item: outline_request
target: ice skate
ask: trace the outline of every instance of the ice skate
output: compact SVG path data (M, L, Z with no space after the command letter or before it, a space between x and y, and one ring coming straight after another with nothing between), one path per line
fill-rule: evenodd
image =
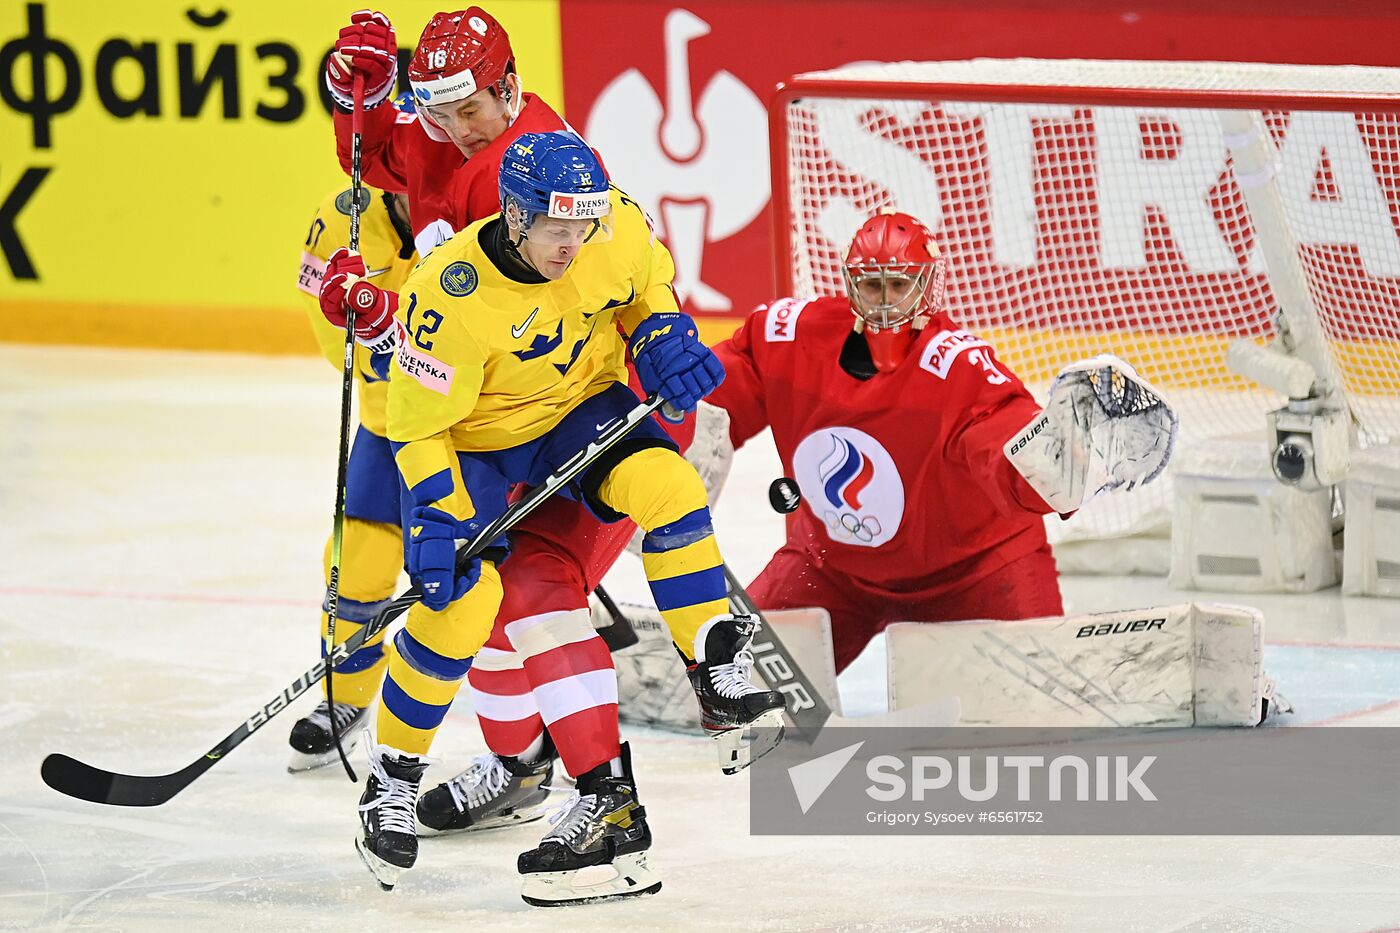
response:
M424 759L403 753L383 745L377 745L370 750L370 772L359 807L363 833L356 840L356 849L383 889L392 890L401 873L412 868L416 862L418 845L415 829L414 807L420 781L427 764Z
M655 893L661 889L661 879L647 867L647 853L652 841L644 809L639 803L632 773L629 746L621 745L621 775L612 775L611 763L606 763L578 777L577 789L553 819L554 825L536 848L518 856L518 869L523 877L522 899L533 906L566 906Z
M289 744L292 750L287 767L288 772L294 773L316 769L337 761L338 757L331 730L332 705L323 699L311 713L294 724L289 737ZM368 730L369 722L368 707L357 707L350 704L337 702L334 706L334 714L343 749L348 756Z
M526 763L517 758L489 753L477 756L469 767L460 774L426 792L417 802L418 835L427 836L466 831L476 831L535 821L543 817L553 771L553 749L547 748L537 763Z
M695 643L696 659L686 668L700 705L701 724L706 732L717 740L722 772L734 775L774 748L783 738L785 705L782 693L759 689L749 679L754 659L748 647L759 624L758 617L750 615L718 616L701 628Z

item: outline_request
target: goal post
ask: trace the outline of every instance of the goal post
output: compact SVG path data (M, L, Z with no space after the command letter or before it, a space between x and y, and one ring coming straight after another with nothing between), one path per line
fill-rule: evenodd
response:
M944 308L958 325L988 337L1004 361L1040 396L1061 366L1100 352L1115 352L1168 394L1181 412L1183 445L1237 436L1258 437L1263 459L1266 417L1286 396L1232 371L1225 361L1232 342L1282 343L1293 359L1278 385L1305 386L1351 412L1361 445L1400 439L1400 69L1224 63L986 60L868 64L797 75L779 87L770 108L775 265L778 295L841 294L840 257L859 223L882 208L908 211L933 229L949 262ZM1166 483L1093 503L1060 533L1062 537L1113 537L1161 525L1170 513Z

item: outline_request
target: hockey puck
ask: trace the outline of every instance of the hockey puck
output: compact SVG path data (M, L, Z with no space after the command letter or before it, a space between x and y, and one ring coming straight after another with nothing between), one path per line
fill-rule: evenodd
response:
M788 514L794 512L799 506L801 502L801 496L799 488L795 480L788 477L781 477L771 482L768 493L770 504L775 511L781 514Z

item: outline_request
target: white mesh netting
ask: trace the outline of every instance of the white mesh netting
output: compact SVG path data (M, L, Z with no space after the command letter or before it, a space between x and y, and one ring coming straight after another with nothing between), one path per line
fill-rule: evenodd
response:
M788 286L795 295L841 294L840 255L863 219L886 207L912 212L934 230L950 262L945 307L960 325L986 336L1034 392L1042 393L1061 366L1103 351L1121 355L1164 392L1182 414L1182 444L1246 433L1257 438L1261 458L1267 457L1264 414L1283 399L1226 370L1225 351L1232 338L1271 339L1280 302L1318 322L1326 344L1320 349L1359 421L1363 444L1400 436L1400 69L1195 63L980 60L969 62L863 65L793 78L780 123L788 185L774 187L775 206L792 231ZM1059 537L1122 535L1160 524L1168 514L1169 488L1163 482L1130 496L1105 496L1057 533ZM1220 113L1257 94L1269 94L1268 108L1248 116L1266 147L1268 169L1236 176L1232 152L1241 150L1240 116ZM1279 194L1287 229L1258 229L1242 188L1270 187ZM1283 248L1292 269L1265 268L1268 237ZM1366 98L1364 110L1337 110L1337 96ZM1302 284L1292 292L1275 281L1290 276ZM1183 106L1161 94L1177 88Z

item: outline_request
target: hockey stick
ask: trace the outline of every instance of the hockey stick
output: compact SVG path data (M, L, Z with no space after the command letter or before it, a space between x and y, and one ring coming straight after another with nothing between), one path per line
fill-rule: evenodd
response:
M597 631L607 646L610 652L615 652L638 644L639 638L630 620L610 594L599 584L593 591L612 620L612 624Z
M916 707L867 716L846 717L835 714L782 641L773 625L768 622L729 567L725 565L725 575L729 585L728 596L733 612L757 615L763 624L750 647L769 687L783 693L787 699L789 714L799 739L810 744L814 742L826 725L934 728L956 725L962 712L957 696L942 697ZM771 654L772 662L764 660Z
M943 727L956 724L960 716L960 703L956 697L944 697L920 706L867 717L847 718L835 714L782 641L773 625L767 621L731 569L725 564L724 570L729 589L728 597L734 612L756 615L763 624L751 647L765 680L771 688L783 693L788 701L788 713L800 739L812 744L826 724L919 727ZM772 483L769 490L770 505L780 514L793 513L802 501L796 481L783 476ZM766 655L772 655L775 663L765 661Z
M349 436L356 343L354 334L356 311L353 302L346 302L346 315L337 466L337 477L329 577L326 597L327 630L324 642L324 653L329 653L335 643L335 632L338 613L339 572L342 558L348 479ZM350 214L349 248L352 253L358 252L360 236L360 216L364 79L359 73L354 76L352 122L352 180ZM342 744L333 697L333 668L326 668L325 685L332 741L347 774L352 782L357 782L357 777L349 762Z
M128 775L97 768L62 754L49 754L42 763L41 777L48 786L65 795L92 802L118 806L159 806L179 793L324 677L328 666L338 666L367 640L387 628L393 620L421 599L421 588L415 584L379 612L370 622L320 660L202 756L176 772L156 776ZM510 507L456 553L459 569L496 538L511 529L551 496L581 475L596 459L664 404L656 395L637 406Z

